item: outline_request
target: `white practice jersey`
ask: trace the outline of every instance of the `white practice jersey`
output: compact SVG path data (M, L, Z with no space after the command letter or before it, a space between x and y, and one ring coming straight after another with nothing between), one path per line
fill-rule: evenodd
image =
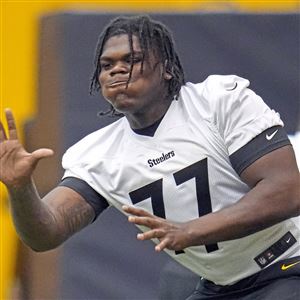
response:
M198 84L187 83L181 90L178 100L174 100L155 132L154 136L146 136L135 133L130 127L126 118L122 118L112 124L89 135L70 148L63 157L64 177L75 177L83 180L106 199L108 203L121 211L122 205L134 205L174 222L186 222L208 213L218 211L237 202L249 191L249 187L243 182L233 167L229 157L267 129L276 126L283 126L280 116L272 110L249 87L249 81L236 76L223 76L213 75L203 82ZM175 260L199 275L218 284L225 285L234 283L261 270L265 259L263 253L288 233L287 244L291 239L299 241L300 235L299 230L291 219L246 237L234 240L221 242L215 245L195 246L184 249L181 254L166 250ZM300 242L296 242L272 262L299 254ZM267 135L268 141L272 139L274 132Z

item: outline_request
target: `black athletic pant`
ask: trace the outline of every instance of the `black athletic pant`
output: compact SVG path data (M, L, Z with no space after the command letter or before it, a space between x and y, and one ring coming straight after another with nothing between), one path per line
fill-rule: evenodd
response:
M209 300L207 299L214 300L300 300L300 256L296 257L280 261L257 273L236 283L236 284L228 286L223 286L217 285L205 279L201 279L192 295L185 300Z

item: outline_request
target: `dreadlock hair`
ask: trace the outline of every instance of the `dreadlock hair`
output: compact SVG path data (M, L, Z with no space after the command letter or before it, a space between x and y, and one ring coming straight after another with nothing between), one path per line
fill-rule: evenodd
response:
M153 51L162 64L163 68L163 72L169 73L172 77L168 82L168 93L171 99L172 98L178 99L179 92L182 85L185 84L184 73L179 57L176 51L172 35L168 28L163 24L150 18L149 16L145 15L139 16L122 16L112 20L104 29L100 35L96 48L94 64L95 68L91 79L90 90L91 94L100 90L99 75L101 71L100 58L102 54L104 45L109 38L122 34L127 34L128 36L132 62L133 60L133 35L138 38L142 52L141 74L143 71L143 67L144 61L148 59L150 51ZM108 115L115 116L119 115L112 106L108 112L100 112L99 115ZM129 83L131 78L133 66L133 61L131 64L128 82Z

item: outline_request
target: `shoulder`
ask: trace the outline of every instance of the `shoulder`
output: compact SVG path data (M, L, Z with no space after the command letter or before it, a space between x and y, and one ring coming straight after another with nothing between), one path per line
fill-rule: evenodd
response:
M250 84L249 80L246 79L236 75L211 75L207 77L207 78L203 83L205 90L205 91L217 93L236 90L236 89L240 89L246 87L248 87Z
M249 80L236 75L209 75L204 81L199 83L195 83L187 82L182 88L182 90L195 90L199 92L205 96L209 96L216 95L242 89L248 87L250 84Z
M187 82L182 88L180 94L184 103L188 106L190 106L197 110L202 111L207 118L213 120L217 114L230 110L234 107L240 106L240 104L243 100L248 98L244 95L251 93L256 94L247 88L250 84L249 80L243 78L236 75L211 75L202 82L196 83Z
M232 153L247 143L256 136L268 128L279 125L283 126L280 115L266 105L262 98L249 88L250 81L236 75L212 75L200 84L193 84L187 83L183 90L185 97L184 102L187 107L192 107L194 111L200 111L202 116L212 125L210 128L215 129L218 134L222 138L230 153ZM192 95L189 100L189 95Z
M236 75L211 75L202 82L198 83L194 83L188 82L181 88L181 94L185 99L187 95L195 99L196 98L200 99L205 106L205 101L212 110L223 102L227 103L236 101L242 99L242 95L246 93L251 93L256 94L248 88L250 84L249 80L243 78Z
M72 162L83 163L87 163L95 157L99 157L104 156L113 148L117 149L116 142L120 143L124 134L126 123L124 118L122 118L102 128L89 134L68 149L63 156L63 164L66 165ZM113 156L113 153L109 154Z

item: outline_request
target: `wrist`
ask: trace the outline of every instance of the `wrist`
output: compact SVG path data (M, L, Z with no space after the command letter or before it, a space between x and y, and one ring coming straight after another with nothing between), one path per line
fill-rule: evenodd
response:
M7 186L8 191L11 198L12 199L17 199L21 197L23 198L29 196L37 195L37 193L35 185L32 177L25 179L9 186Z
M195 246L199 246L204 244L201 242L201 238L199 235L197 228L197 226L194 221L190 221L183 224L185 225L183 225L186 238L186 247Z

